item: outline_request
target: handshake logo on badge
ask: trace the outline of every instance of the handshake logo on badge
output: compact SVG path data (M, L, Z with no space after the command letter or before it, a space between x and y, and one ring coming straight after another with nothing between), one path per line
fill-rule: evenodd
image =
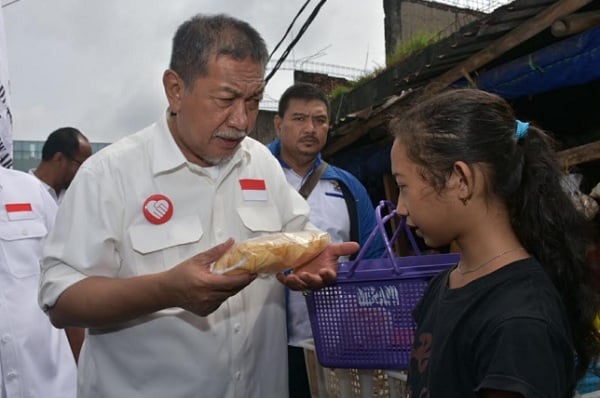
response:
M143 212L146 219L153 224L157 224L157 225L165 223L172 217L173 211L173 207L172 203L169 198L164 195L158 194L149 196L144 203L143 208Z

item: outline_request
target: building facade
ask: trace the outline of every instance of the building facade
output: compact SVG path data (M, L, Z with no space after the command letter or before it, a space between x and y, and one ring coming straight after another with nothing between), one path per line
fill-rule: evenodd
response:
M13 143L13 169L24 171L37 167L42 157L42 149L45 141L37 141L15 140ZM92 153L95 153L110 144L108 143L91 143Z

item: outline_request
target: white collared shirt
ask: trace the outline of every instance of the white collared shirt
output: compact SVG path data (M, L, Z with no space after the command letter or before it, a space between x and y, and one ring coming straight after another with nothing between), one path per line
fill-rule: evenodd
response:
M40 179L35 175L35 170L37 169L30 169L29 168L28 173L32 175L43 185L46 190L59 206L61 202L64 195L66 191L67 190L63 189L57 194L54 188L47 184L47 183Z
M309 206L287 182L277 161L263 145L250 138L245 138L232 160L221 169L215 180L200 167L188 163L171 137L165 119L108 147L84 163L72 183L58 212L56 225L47 240L40 293L40 304L47 309L65 289L90 274L121 278L164 271L190 257L232 237L238 241L271 232L303 230L307 225ZM257 279L206 318L178 309L163 310L107 331L91 329L85 340L79 363L79 397L151 397L278 398L287 396L287 368L284 287L273 277ZM172 218L164 224L152 224L145 217L142 204L155 193L166 196L172 203ZM247 195L242 191L240 179L264 180L266 188L262 195Z
M345 199L337 181L320 179L306 200L311 208L310 222L320 230L328 232L332 242L340 243L350 240L350 218ZM287 313L288 343L292 346L301 347L303 342L313 337L305 298L301 291L289 291L287 301ZM301 177L292 168L283 168L287 181L298 191L308 176ZM344 261L348 259L340 257L339 261Z
M31 177L26 173L0 168L0 397L5 398L43 397L74 398L76 394L76 365L64 330L55 329L38 305L37 298L40 271L39 262L42 252L42 243L53 223L57 206L37 178Z

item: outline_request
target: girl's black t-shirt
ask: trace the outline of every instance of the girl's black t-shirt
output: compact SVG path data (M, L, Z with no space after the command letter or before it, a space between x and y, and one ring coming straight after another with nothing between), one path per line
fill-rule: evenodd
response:
M409 397L456 398L478 397L481 390L492 389L517 392L526 397L572 397L575 386L575 358L571 334L564 307L557 291L536 259L529 258L515 262L457 289L448 289L449 270L435 277L414 312L417 327L409 369Z

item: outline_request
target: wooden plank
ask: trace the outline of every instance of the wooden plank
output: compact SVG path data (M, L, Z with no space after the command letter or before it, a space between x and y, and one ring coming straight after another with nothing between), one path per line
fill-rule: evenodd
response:
M600 141L596 141L594 142L575 147L564 150L557 153L561 162L567 169L570 167L575 165L592 161L600 160Z
M551 29L552 34L557 37L563 37L579 33L595 26L600 25L600 10L596 10L596 11L574 14L559 19L552 24Z
M492 16L486 21L486 25L491 25L504 22L518 19L519 20L523 20L528 19L532 16L537 14L544 10L548 5L540 6L532 7L518 9L510 9L505 13L499 13L498 17Z
M377 113L375 113L367 120L357 120L349 123L335 130L336 135L330 138L322 153L325 158L332 155L346 146L351 144L367 133L371 128L376 127L384 123L390 118L391 114L389 111L401 105L406 106L405 98L416 95L417 90L403 90L400 95L390 97L382 104Z
M464 72L470 73L483 66L515 47L524 41L532 37L551 26L553 22L560 18L572 13L595 0L561 0L546 9L514 29L496 41L486 48L450 70L428 84L425 89L425 94L428 95L434 94L446 88L451 84L462 77Z
M532 8L541 5L548 5L552 4L556 2L556 0L547 0L543 1L539 0L520 0L522 1L513 2L501 7L509 10L519 10L528 8Z
M385 122L387 117L389 117L385 111L379 113L365 121L360 121L352 122L348 127L350 133L344 135L327 145L322 151L323 156L327 157L335 153L345 147L351 144L368 132L368 130Z
M512 30L518 26L523 23L523 20L510 20L499 23L496 23L492 25L488 25L482 26L478 33L477 32L477 37L496 35L506 32L508 32Z

